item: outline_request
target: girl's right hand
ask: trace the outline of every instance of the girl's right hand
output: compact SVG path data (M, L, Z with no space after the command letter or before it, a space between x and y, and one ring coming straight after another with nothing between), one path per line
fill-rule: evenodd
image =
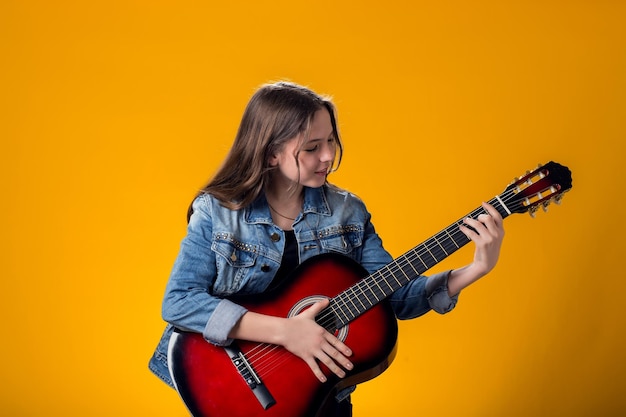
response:
M353 354L349 347L332 334L315 322L315 316L330 304L328 299L316 303L296 316L286 320L286 324L283 328L280 344L292 353L305 361L318 379L322 382L326 382L327 378L321 369L318 361L322 363L332 372L342 379L346 374L344 369L349 370L353 369L353 363L347 358Z

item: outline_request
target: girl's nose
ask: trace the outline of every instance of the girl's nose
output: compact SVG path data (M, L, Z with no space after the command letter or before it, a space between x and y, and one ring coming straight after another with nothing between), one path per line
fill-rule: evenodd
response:
M323 162L331 161L333 160L335 156L336 148L334 142L327 142L325 146L323 148L320 158Z

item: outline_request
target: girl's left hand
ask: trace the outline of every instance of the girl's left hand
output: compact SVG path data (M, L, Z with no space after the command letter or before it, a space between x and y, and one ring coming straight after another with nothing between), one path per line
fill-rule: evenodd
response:
M471 267L477 275L482 276L491 271L495 266L498 260L502 243L504 236L503 220L501 215L492 205L483 202L482 207L486 210L488 214L481 214L475 219L468 218L464 219L464 223L475 230L462 226L459 228L466 236L474 242L476 246L474 254L474 258Z

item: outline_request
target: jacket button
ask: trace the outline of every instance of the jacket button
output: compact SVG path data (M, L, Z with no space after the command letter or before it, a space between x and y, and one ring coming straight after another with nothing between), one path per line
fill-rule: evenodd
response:
M261 271L264 272L269 272L270 270L270 266L266 264L263 264L261 267Z
M281 239L280 238L279 234L275 233L272 233L270 237L273 242L277 242Z

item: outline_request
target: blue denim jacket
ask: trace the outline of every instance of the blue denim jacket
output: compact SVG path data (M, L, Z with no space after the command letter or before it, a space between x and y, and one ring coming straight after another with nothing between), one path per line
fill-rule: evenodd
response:
M266 200L263 196L246 209L235 211L225 208L212 195L202 194L193 201L193 213L167 285L162 306L162 317L168 323L149 363L149 368L159 377L173 387L167 363L167 348L174 325L183 330L201 333L208 342L218 345L227 345L232 342L227 335L245 312L245 308L227 299L232 294L258 294L268 288L280 265L284 249L284 231L274 225ZM362 265L369 273L373 273L393 260L385 249L370 220L371 216L362 201L354 195L331 185L325 185L317 189L305 188L303 210L293 224L301 262L318 254L333 252L348 256ZM449 297L447 290L448 271L427 277L421 276L395 292L389 299L398 319L410 319L421 315L432 309L442 314L454 308L458 297Z

